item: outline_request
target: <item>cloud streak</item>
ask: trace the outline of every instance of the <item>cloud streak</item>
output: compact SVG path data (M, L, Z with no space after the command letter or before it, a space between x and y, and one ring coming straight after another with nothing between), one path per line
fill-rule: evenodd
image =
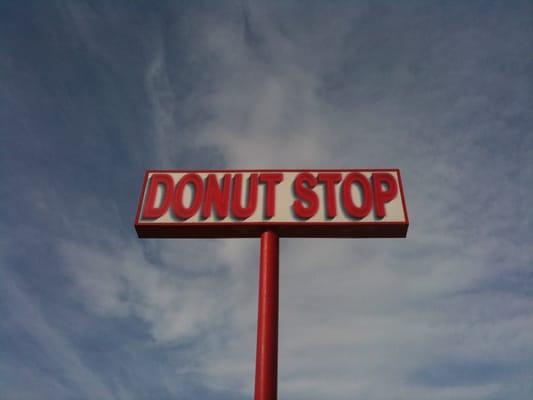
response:
M508 7L491 4L346 4L270 5L253 3L243 5L131 6L127 8L76 5L49 11L49 20L59 22L55 31L34 11L32 35L42 34L42 45L56 63L66 56L60 80L54 61L31 68L11 43L0 42L12 61L2 99L10 95L9 128L27 127L28 139L10 135L7 142L22 153L26 166L8 153L1 162L17 166L17 178L5 176L9 184L32 177L36 184L16 195L2 188L3 197L15 205L3 220L13 236L3 240L4 303L21 314L2 328L2 340L17 347L35 341L42 354L56 353L57 372L41 372L39 356L10 351L8 361L0 364L9 381L3 394L33 399L51 375L53 397L112 398L249 398L252 392L255 346L258 245L256 240L138 241L131 226L143 168L250 167L400 167L403 176L411 224L407 240L281 240L280 398L390 399L529 399L533 352L531 220L527 199L531 196L532 162L531 77L527 56L532 50L530 4L517 2ZM46 122L34 97L69 123ZM24 83L24 71L42 71L36 80ZM47 134L42 148L33 146L40 130ZM26 253L18 250L15 243L29 237ZM21 27L2 25L11 39ZM95 339L100 330L106 332L108 342ZM64 327L78 323L85 332ZM23 390L20 377L33 383Z

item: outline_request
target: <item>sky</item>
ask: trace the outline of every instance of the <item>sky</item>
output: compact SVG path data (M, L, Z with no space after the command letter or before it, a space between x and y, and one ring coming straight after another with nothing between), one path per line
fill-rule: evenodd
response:
M281 239L280 265L279 397L284 399L445 400L533 399L533 216L530 207L533 190L533 5L532 1L331 1L197 1L191 2L72 1L22 2L0 1L0 398L8 400L57 399L249 399L253 398L259 239L162 240L138 239L132 225L145 169L276 168L401 168L410 225L407 239Z

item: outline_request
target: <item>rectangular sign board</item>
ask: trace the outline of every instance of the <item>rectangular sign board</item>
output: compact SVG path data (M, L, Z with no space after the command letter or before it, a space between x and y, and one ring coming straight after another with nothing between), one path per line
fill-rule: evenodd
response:
M266 230L272 230L284 237L405 237L409 224L399 169L364 169L318 170L208 170L198 171L150 170L146 172L137 210L135 225L138 236L142 238L179 238L258 237Z

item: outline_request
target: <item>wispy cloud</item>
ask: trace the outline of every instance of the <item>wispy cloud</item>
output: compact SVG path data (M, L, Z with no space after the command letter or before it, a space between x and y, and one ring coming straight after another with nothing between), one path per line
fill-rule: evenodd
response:
M7 121L14 129L25 121L28 143L12 134L7 141L22 152L26 165L9 153L2 163L17 162L17 177L34 183L17 194L1 189L12 208L5 220L3 295L7 309L18 310L2 329L2 341L18 347L36 341L38 355L10 351L8 361L0 364L8 383L2 394L34 399L50 376L54 398L148 398L249 397L252 392L255 345L258 245L257 240L137 240L131 225L143 168L171 167L401 167L411 221L407 240L281 240L280 398L441 399L530 398L533 346L531 215L528 211L533 167L531 72L527 55L532 52L531 4L517 2L505 7L495 4L317 4L127 7L73 5L49 16L62 28L55 32L44 20L33 17L34 32L44 32L42 44L56 62L65 56L72 68L61 68L67 82L62 85L53 63L28 67L23 54L0 41L11 56L8 87L14 117ZM69 123L47 122L31 98L36 97ZM73 314L57 314L62 309L77 310L77 322L90 328L83 333L64 330ZM25 85L22 72L37 70L61 88L55 89L42 77ZM41 150L33 143L41 129L47 135ZM49 357L58 370L42 370L43 357ZM109 342L97 342L98 329L106 330ZM28 234L27 252L16 250ZM57 326L49 322L50 315L62 320ZM93 347L113 356L94 355ZM32 384L23 387L19 377L26 377ZM35 294L20 287L34 284ZM62 34L72 39L62 48ZM18 179L6 176L10 188ZM51 295L59 287L65 297Z

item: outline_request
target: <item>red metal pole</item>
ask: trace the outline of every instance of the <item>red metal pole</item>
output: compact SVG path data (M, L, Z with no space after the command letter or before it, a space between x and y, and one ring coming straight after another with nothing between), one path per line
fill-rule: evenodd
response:
M255 400L277 400L277 366L278 344L278 307L279 285L279 239L278 234L272 231L266 231L261 234L260 256L259 289L256 363L255 386Z

